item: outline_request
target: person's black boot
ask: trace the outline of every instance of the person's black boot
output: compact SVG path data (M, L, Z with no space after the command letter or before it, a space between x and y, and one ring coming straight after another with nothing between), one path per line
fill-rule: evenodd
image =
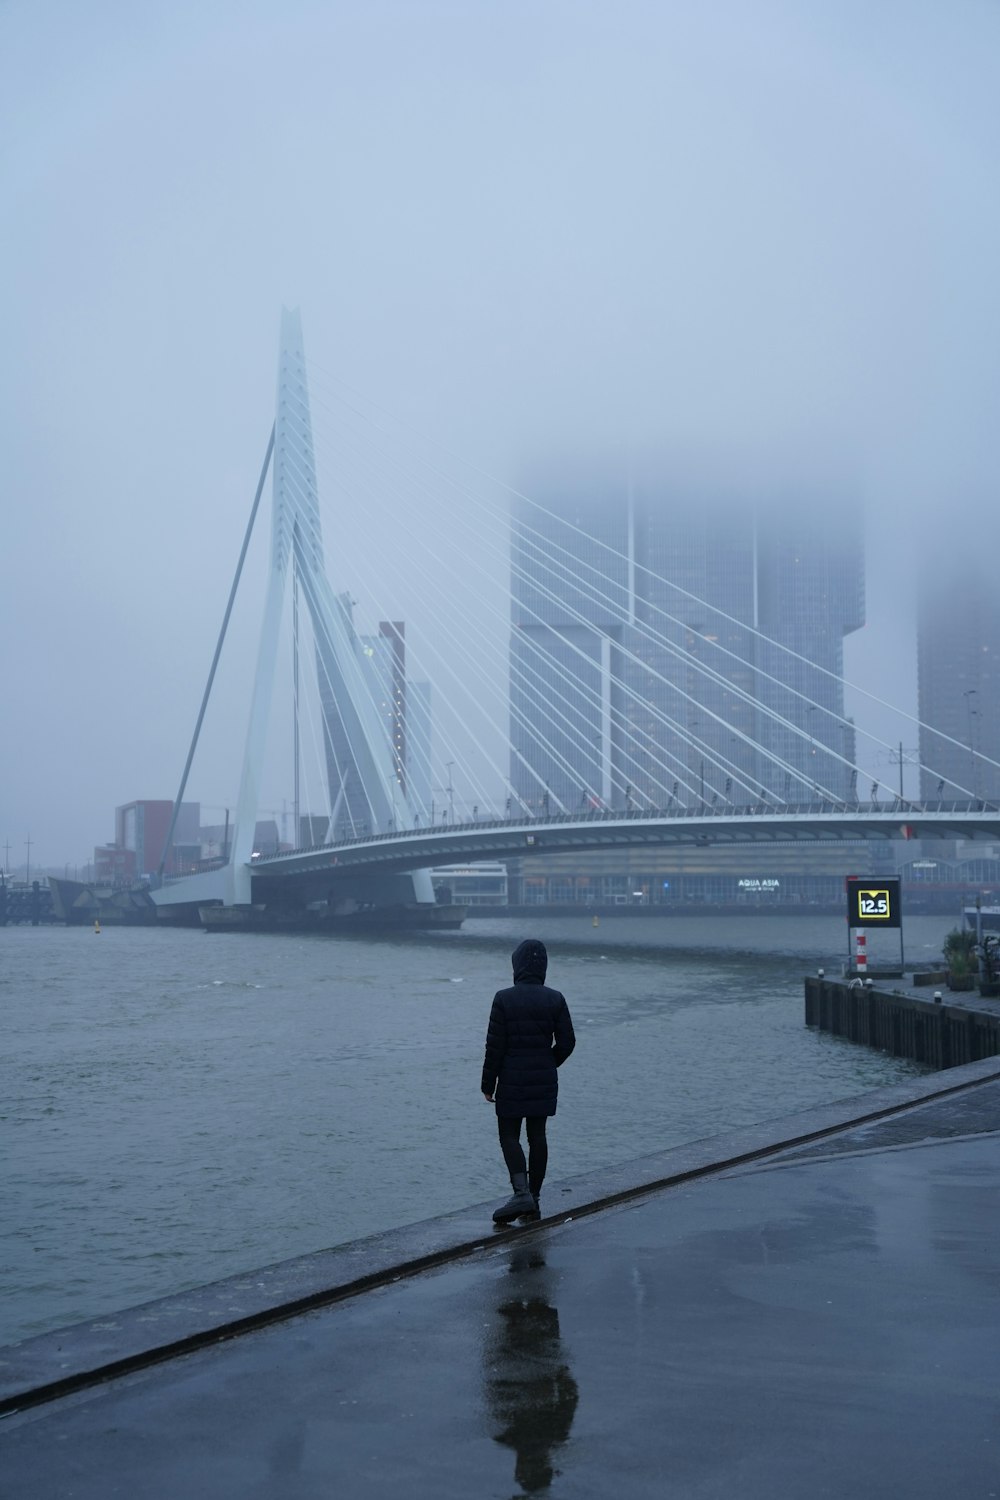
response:
M541 1219L540 1198L540 1188L537 1192L529 1188L529 1194L533 1201L533 1208L523 1213L519 1216L522 1221L527 1222L535 1221Z
M509 1200L494 1211L492 1216L494 1223L501 1224L509 1223L522 1216L535 1213L535 1200L528 1188L527 1173L512 1173L511 1181L513 1192Z

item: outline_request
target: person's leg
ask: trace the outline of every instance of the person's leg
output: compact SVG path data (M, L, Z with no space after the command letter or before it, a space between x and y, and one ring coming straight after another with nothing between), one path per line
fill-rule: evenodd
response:
M501 1149L512 1182L516 1174L524 1174L527 1170L525 1156L520 1141L522 1118L498 1116L498 1130Z
M512 1197L493 1212L494 1223L505 1225L517 1218L533 1212L535 1208L535 1201L529 1189L525 1157L520 1143L521 1117L498 1117L498 1129L501 1147L511 1180Z
M547 1120L545 1116L527 1117L526 1123L527 1137L529 1150L528 1163L529 1187L537 1202L545 1177L548 1157L546 1133Z

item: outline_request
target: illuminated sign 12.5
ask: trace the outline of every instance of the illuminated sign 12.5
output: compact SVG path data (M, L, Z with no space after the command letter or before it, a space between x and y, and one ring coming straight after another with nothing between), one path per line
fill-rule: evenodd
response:
M851 927L862 927L868 925L884 927L900 927L901 921L898 878L887 878L877 884L851 879L847 880L848 912L848 922Z

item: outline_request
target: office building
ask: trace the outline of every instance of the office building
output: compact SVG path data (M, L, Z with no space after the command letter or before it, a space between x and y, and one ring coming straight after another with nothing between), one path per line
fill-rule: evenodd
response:
M988 761L1000 761L1000 590L985 568L971 557L953 568L939 561L927 562L920 571L918 591L918 715L921 721L919 752L921 767L921 795L925 798L969 798L1000 801L1000 769Z
M362 707L380 742L369 747L372 759L388 769L403 797L418 816L426 818L431 804L430 739L430 685L406 680L405 625L403 621L381 621L376 635L360 635L354 628L352 602L345 594L338 599L357 666L358 679L367 701ZM335 840L383 830L372 827L372 813L357 759L364 747L355 746L321 669L320 688L331 805L330 834Z
M415 816L422 822L430 821L433 798L432 759L432 731L431 684L427 681L408 680L406 684L406 743L407 789L409 800Z

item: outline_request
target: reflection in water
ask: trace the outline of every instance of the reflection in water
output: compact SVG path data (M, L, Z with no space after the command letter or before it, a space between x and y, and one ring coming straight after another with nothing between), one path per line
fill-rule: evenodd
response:
M578 1402L578 1387L569 1368L560 1335L558 1310L552 1305L552 1285L540 1247L513 1250L507 1274L500 1281L496 1316L488 1331L485 1352L485 1394L493 1425L493 1440L515 1450L515 1477L524 1494L536 1494L548 1488L554 1475L552 1450L567 1441Z

